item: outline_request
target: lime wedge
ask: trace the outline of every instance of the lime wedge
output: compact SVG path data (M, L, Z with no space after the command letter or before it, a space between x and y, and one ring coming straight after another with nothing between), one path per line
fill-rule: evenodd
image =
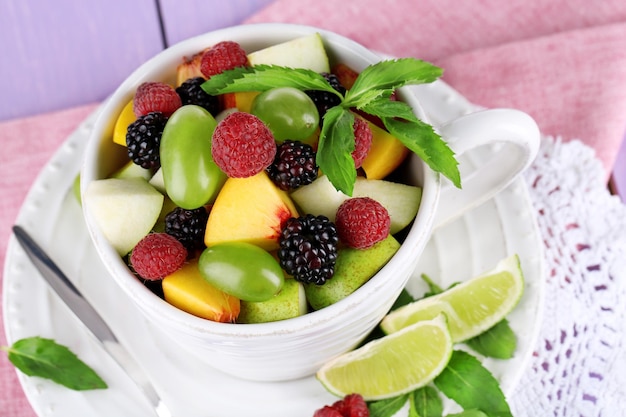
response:
M409 392L428 384L445 368L452 354L452 342L444 314L431 320L418 322L395 333L370 342L360 348L344 354L325 364L318 372L316 376L328 391L338 396L344 396L351 393L360 393L366 401L389 398Z
M413 302L389 313L381 322L381 327L386 334L392 334L414 323L424 320L429 320L443 313L447 316L449 328L454 343L461 342L478 335L491 327L500 321L513 310L521 298L524 290L524 280L518 255L513 255L500 261L494 269L455 286L439 294Z

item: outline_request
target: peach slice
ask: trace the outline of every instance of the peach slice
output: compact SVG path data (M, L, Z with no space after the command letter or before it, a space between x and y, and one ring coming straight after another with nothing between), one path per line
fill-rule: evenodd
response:
M234 322L240 313L240 300L214 287L203 278L198 268L197 259L186 264L179 270L165 277L162 282L162 286L165 300L177 308L199 317L218 322Z
M277 188L264 171L247 178L228 178L213 204L207 224L205 235L205 244L209 247L218 243L225 242L242 241L257 245L266 250L270 251L278 248L278 241L282 227L287 219L298 216L298 212L287 193Z

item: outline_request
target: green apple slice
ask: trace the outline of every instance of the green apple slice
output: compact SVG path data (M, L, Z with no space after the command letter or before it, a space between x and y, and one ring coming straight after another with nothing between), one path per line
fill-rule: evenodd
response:
M93 216L96 223L106 238L121 256L125 255L145 236L149 233L159 217L164 200L164 196L153 187L143 178L132 178L128 179L110 178L90 182L85 192L84 202Z
M394 234L403 229L415 218L421 201L422 189L418 187L384 180L375 180L358 177L353 190L353 197L369 197L377 201L385 207L389 213L391 221L390 233ZM334 188L326 176L320 176L312 183L299 188L291 193L292 199L303 212L319 215L323 215L334 221L337 208L349 197Z
M260 65L273 65L297 68L309 69L318 72L330 72L329 60L321 36L317 33L301 37L265 48L248 54L248 60L251 66Z

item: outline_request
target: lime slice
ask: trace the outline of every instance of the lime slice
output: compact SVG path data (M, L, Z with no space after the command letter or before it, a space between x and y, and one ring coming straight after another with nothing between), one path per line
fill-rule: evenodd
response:
M381 322L381 327L386 334L390 334L419 321L431 319L442 313L446 314L453 342L461 342L478 335L502 320L506 315L510 313L520 300L524 290L524 280L518 255L513 255L500 261L494 269L455 286L437 295L422 299L404 306L388 314Z
M317 373L317 377L328 391L338 396L344 396L351 393L360 393L366 401L389 398L409 392L428 384L444 369L451 357L453 345L444 314L432 320L418 322L395 333L370 342L359 348L338 357L324 365Z

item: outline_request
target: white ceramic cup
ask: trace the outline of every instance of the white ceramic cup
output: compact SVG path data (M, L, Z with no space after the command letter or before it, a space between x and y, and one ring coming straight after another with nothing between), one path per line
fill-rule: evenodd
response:
M293 379L313 374L329 359L353 348L371 331L388 311L410 277L435 225L440 225L491 197L515 179L532 161L538 150L539 134L536 124L529 116L516 110L500 109L483 111L461 117L438 129L459 154L483 145L502 143L501 149L487 165L463 179L463 190L457 190L429 168L414 155L408 163L410 181L423 187L423 194L418 214L399 250L381 270L353 294L331 306L294 319L260 324L230 324L213 322L193 316L174 307L153 294L131 272L97 227L90 214L89 204L85 202L84 211L89 232L99 254L115 281L144 314L146 319L165 331L186 350L220 370L245 379L272 381ZM114 144L111 139L115 120L125 104L131 99L137 86L145 81L174 82L176 67L184 56L189 56L220 41L231 40L238 42L249 52L314 32L321 33L332 62L342 62L359 71L381 59L379 55L344 37L312 27L287 24L257 24L232 27L195 37L168 48L141 66L123 82L103 106L90 137L81 174L82 192L92 180L104 178L120 166L127 157L123 148ZM420 119L428 121L410 88L403 88L399 97L411 105Z

